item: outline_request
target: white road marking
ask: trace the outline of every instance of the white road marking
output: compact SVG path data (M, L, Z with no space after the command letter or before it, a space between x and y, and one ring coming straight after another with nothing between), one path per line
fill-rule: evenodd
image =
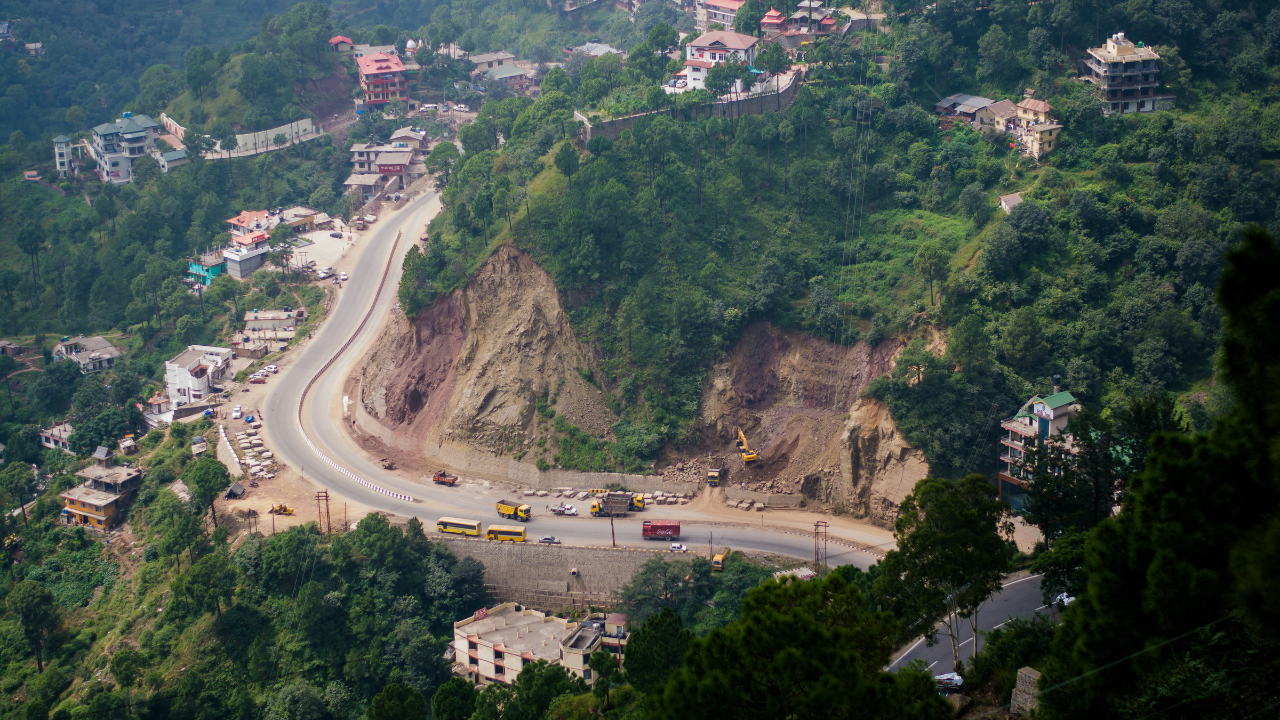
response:
M958 647L962 647L970 642L972 642L973 638L964 641L959 644Z
M1012 581L1003 585L1002 584L1002 588L1006 588L1010 586L1024 581L1029 580L1036 578L1042 577L1042 574L1036 574L1018 580Z
M928 670L932 670L932 668L940 661L935 661L929 665L927 669Z
M905 652L889 666L891 668L908 655L922 642L925 641L923 637L918 640Z

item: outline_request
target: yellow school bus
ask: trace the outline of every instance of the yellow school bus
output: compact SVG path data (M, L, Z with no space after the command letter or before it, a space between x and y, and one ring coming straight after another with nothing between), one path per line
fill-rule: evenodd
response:
M467 536L480 536L481 523L477 521L471 520L448 517L442 517L437 522L437 531L443 533L450 533L461 534Z
M526 530L522 527L518 527L498 525L490 525L487 530L486 535L486 539L492 541L501 541L522 542L526 542Z

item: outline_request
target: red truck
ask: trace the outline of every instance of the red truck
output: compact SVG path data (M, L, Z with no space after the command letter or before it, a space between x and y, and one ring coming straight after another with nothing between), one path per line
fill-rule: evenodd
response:
M647 540L653 539L664 540L675 540L679 538L680 534L680 525L679 521L662 520L645 520L642 525L642 537Z
M457 476L452 476L447 474L443 471L437 471L434 475L432 479L434 483L443 485L452 486L456 485L458 478Z

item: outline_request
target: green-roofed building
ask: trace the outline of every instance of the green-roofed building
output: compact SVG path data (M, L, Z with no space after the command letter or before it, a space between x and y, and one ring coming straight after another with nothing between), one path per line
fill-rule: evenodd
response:
M502 82L514 91L523 92L528 88L531 81L530 72L513 64L507 64L495 67L485 73L486 80L490 83Z
M155 143L159 135L160 124L147 115L134 115L125 112L122 117L113 123L104 123L93 128L91 151L98 166L97 171L102 181L119 185L131 182L133 178L132 163L137 158L156 150Z
M1033 396L1018 411L1014 416L1001 422L1001 435L999 448L997 481L1000 499L1008 501L1013 509L1020 509L1025 492L1025 472L1021 466L1025 460L1027 451L1037 442L1041 442L1052 436L1063 435L1069 452L1074 445L1066 429L1071 419L1081 407L1070 392L1057 391L1047 396Z

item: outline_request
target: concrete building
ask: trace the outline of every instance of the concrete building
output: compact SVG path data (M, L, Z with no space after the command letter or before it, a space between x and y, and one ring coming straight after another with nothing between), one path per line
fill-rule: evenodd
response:
M299 308L291 311L277 310L254 310L246 311L244 315L245 329L249 331L258 330L292 330L302 323L305 318L305 309Z
M57 449L69 454L74 455L69 445L69 438L74 432L74 428L70 423L60 422L51 427L42 429L38 433L40 446L47 449Z
M770 36L778 34L783 31L786 19L786 15L771 7L769 11L765 14L760 23L763 33Z
M170 360L165 362L165 377L168 396L173 402L175 407L203 400L222 391L218 383L228 375L233 352L230 348L192 345Z
M702 32L707 32L711 24L720 24L725 30L732 30L737 13L745 3L745 0L699 0L695 6L695 30Z
M351 175L344 183L348 195L358 195L362 202L369 202L386 187L388 181L379 174L358 172Z
M1064 435L1068 451L1072 451L1071 436L1065 432L1071 418L1080 410L1080 406L1070 392L1060 391L1043 398L1036 396L1027 401L1014 416L1001 422L1002 433L1000 439L997 480L1000 499L1008 501L1015 511L1021 508L1026 486L1025 472L1022 467L1028 451L1038 442L1042 442L1052 436Z
M166 173L189 162L189 157L185 148L183 148L162 153L158 152L153 153L161 169L162 173Z
M750 65L754 62L759 48L759 38L728 31L714 31L702 34L686 46L685 71L689 88L705 89L705 81L710 68L729 61ZM744 92L741 81L737 81L730 90L734 92Z
M455 672L471 677L478 683L513 682L525 664L542 660L559 665L591 684L594 680L588 662L591 654L601 649L625 657L625 648L630 632L629 621L626 615L615 613L592 613L580 624L507 602L478 612L473 617L454 624L454 642Z
M513 603L504 603L492 608L479 610L470 618L454 623L453 648L455 652L455 662L462 667L454 670L471 677L478 683L514 682L524 665L541 660L560 665L562 657L561 643L577 630L578 624L562 618L550 617L544 613Z
M1005 99L993 103L979 109L974 115L975 126L982 131L996 131L1013 132L1018 116L1018 108L1009 100Z
M501 67L514 61L514 55L504 51L496 51L498 52L484 53L475 55L468 58L473 64L474 68L471 73L473 78L478 78L488 71L496 67Z
M419 154L428 148L429 139L424 131L414 127L405 127L399 129L392 133L390 140L390 144L396 147L407 147L412 150L415 154Z
M226 260L221 253L215 252L188 259L188 266L187 279L191 282L197 283L205 287L210 285L213 279L227 271L227 265Z
M82 526L92 530L104 531L109 530L119 523L121 506L141 484L142 473L140 469L116 466L111 451L100 445L92 456L92 463L74 474L84 480L82 484L61 494L65 504L60 516L63 523L67 525Z
M1012 209L1024 201L1019 193L1013 193L1007 195L999 196L998 201L999 207L1007 214L1011 213Z
M228 228L232 236L239 236L261 231L269 231L270 227L269 220L271 213L267 210L244 210L234 217L227 220Z
M994 104L993 100L984 97L968 95L963 93L955 93L935 103L935 112L941 115L961 117L971 122L975 121L979 112L983 109Z
M1047 102L1032 98L1027 98L1016 105L1018 115L1015 130L1015 134L1023 152L1038 160L1054 149L1056 137L1064 127L1055 122L1051 116L1052 108Z
M243 280L247 278L264 264L266 256L270 251L269 242L269 237L266 232L257 231L249 234L233 237L231 243L223 250L222 255L226 263L226 272L238 280Z
M133 181L132 164L135 159L156 149L155 142L159 135L160 125L147 115L134 116L130 113L124 113L123 117L114 122L95 126L92 131L91 152L97 164L97 171L103 183L125 184Z
M330 50L333 52L350 52L353 48L353 43L350 38L342 35L336 35L329 40Z
M87 337L80 335L61 342L54 347L53 354L55 360L71 360L78 364L82 374L90 374L112 367L116 358L122 356L123 352L115 347L101 336Z
M514 65L506 65L501 67L497 67L487 71L484 76L487 83L493 84L502 83L515 92L522 93L528 89L532 82L531 72Z
M828 34L836 28L836 21L832 14L834 9L824 7L822 0L802 0L797 5L797 10L788 18L787 25L790 30L799 33L813 35L821 35Z
M379 109L388 103L409 100L409 90L404 76L405 68L403 63L395 54L386 52L378 52L363 56L358 53L356 61L359 69L360 85L363 95L363 103L366 109Z
M53 139L54 149L55 166L59 179L64 179L68 176L70 161L70 150L71 140L68 136L60 134Z
M1080 78L1097 86L1102 100L1104 113L1109 115L1114 113L1151 112L1175 108L1176 96L1159 91L1159 55L1139 42L1135 44L1121 32L1111 36L1103 47L1088 49L1087 55L1080 60L1079 74Z
M578 54L583 55L589 58L594 58L609 54L615 54L625 59L626 53L606 43L590 42L566 50L568 54Z

